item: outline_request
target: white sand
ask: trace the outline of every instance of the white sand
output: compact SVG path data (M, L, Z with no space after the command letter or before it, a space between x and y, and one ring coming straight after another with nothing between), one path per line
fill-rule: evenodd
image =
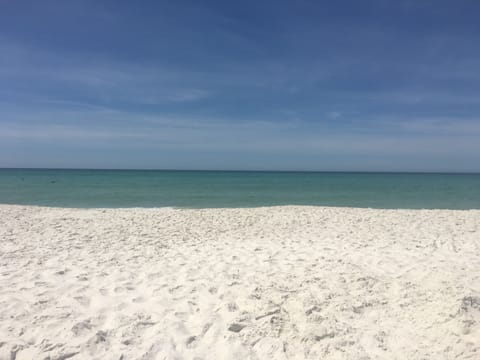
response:
M57 209L0 205L0 359L376 359L480 359L480 211L449 211L377 210L310 207L283 207L248 209L179 210L171 209Z

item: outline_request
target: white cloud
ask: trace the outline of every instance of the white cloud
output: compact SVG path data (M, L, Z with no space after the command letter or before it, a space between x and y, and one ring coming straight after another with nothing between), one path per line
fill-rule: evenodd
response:
M331 119L336 119L342 116L342 113L337 111L331 111L326 113L326 116Z

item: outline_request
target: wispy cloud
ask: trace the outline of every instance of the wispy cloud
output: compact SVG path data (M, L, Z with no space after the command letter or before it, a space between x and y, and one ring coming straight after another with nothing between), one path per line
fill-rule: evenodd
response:
M326 113L326 116L331 119L336 119L342 116L342 113L338 111L330 111Z
M13 85L8 93L21 97L38 98L41 90L37 87L48 88L48 101L57 102L77 101L68 99L72 96L95 99L97 103L101 101L111 103L120 102L144 104L159 104L171 102L179 103L197 101L212 96L212 90L202 88L201 76L186 72L180 69L159 65L145 65L99 58L94 61L84 61L66 55L66 59L60 58L55 53L37 50L27 46L2 42L0 37L0 79Z
M480 118L450 117L411 117L397 118L390 116L384 116L373 121L381 130L396 133L400 132L406 134L415 134L436 136L438 135L447 136L454 138L459 135L480 136Z
M466 121L457 128L450 118L436 122L429 119L416 119L408 124L404 121L397 123L389 121L378 122L376 126L359 132L353 127L348 130L338 131L320 123L314 126L308 123L293 121L280 124L276 122L248 120L244 121L225 119L213 119L166 117L136 113L131 114L119 113L103 113L99 110L95 116L96 121L88 124L77 121L83 117L79 113L36 114L37 118L45 116L44 120L35 123L9 122L0 122L0 138L4 141L22 140L32 142L58 143L68 147L81 147L99 144L111 147L161 149L179 149L194 151L236 151L265 153L306 155L363 156L429 156L437 157L466 154L470 157L480 153L480 144L477 140L480 133L478 122ZM49 117L62 118L62 121L48 120ZM449 131L454 126L455 132Z

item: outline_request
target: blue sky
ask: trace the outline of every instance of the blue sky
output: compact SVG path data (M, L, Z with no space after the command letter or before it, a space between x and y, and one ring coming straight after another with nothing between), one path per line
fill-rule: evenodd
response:
M275 1L40 1L0 0L0 167L154 168L209 169L418 171L480 171L480 2L459 0Z

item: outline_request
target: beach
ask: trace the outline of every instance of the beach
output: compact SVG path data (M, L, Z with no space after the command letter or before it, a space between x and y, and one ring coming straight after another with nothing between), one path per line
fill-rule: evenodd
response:
M79 209L8 205L0 205L0 359L116 359L464 359L480 359L480 210L393 210L303 206L215 209L137 208L125 209Z

